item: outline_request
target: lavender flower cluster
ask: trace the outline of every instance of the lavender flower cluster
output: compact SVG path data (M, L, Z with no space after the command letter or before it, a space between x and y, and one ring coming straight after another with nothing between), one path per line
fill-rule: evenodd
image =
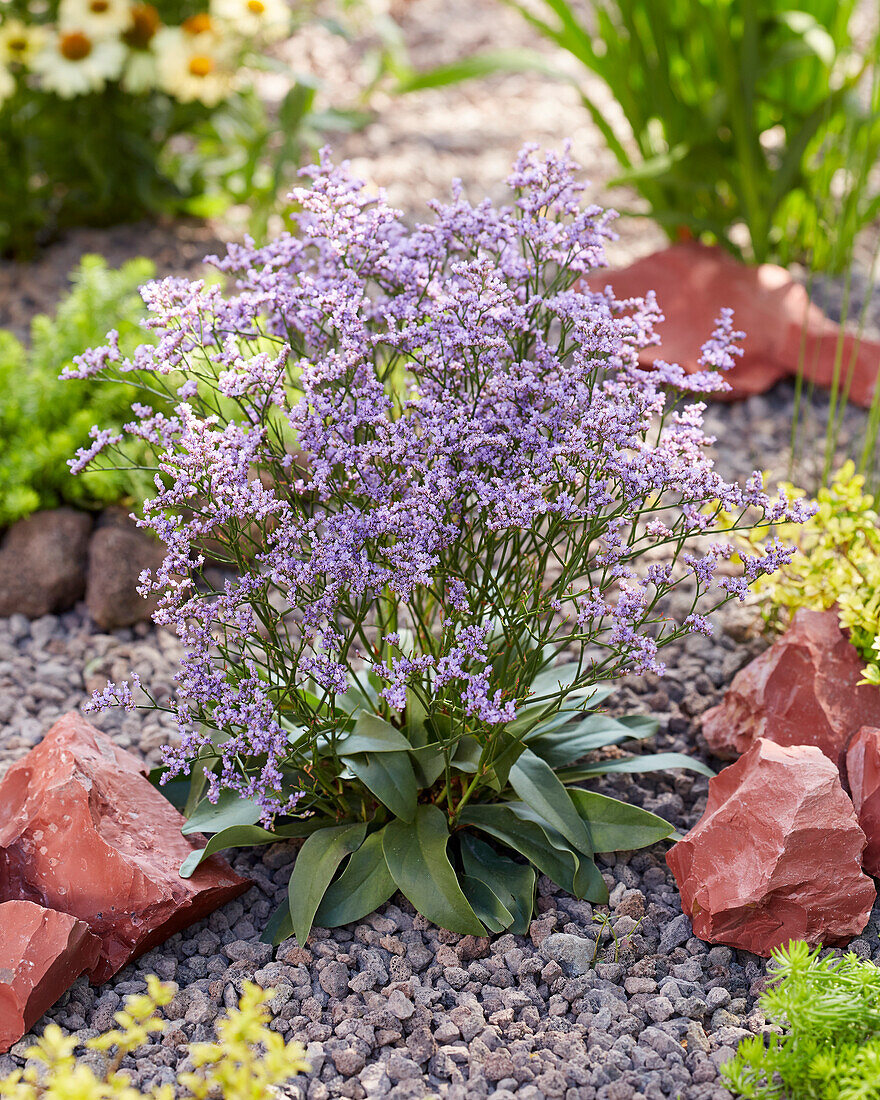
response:
M703 348L702 372L688 376L674 364L639 367L638 351L653 342L660 311L653 294L624 301L586 289L577 279L603 264L610 217L596 206L581 208L575 165L566 153L543 155L527 146L509 176L512 206L470 205L457 185L448 204L434 203L433 222L406 229L399 214L326 158L308 170L313 184L294 192L297 229L261 247L234 244L216 264L233 288L170 278L143 290L159 340L124 359L111 333L106 347L85 352L69 376L136 376L158 399L138 406L126 430L156 451L156 496L145 502L140 523L158 534L168 550L164 566L142 586L162 593L155 621L177 631L186 653L178 678L179 745L166 751L171 774L185 773L199 756L220 757L210 797L225 786L261 802L265 820L290 809L316 779L316 742L333 734L355 693L397 725L408 708L420 707L451 744L466 733L482 740L516 718L536 674L566 650L580 656L579 685L631 670L663 672L658 650L684 632L710 630L705 613L788 561L791 551L773 542L753 557L734 558L733 528L801 519L802 503L767 499L757 473L744 487L726 483L713 467L699 401L681 405L682 395L720 390L739 350L729 311ZM219 544L237 574L220 588L205 590L206 549ZM670 619L663 600L678 585L690 585L692 610L681 623ZM72 462L75 470L112 453L118 439L96 431L94 445ZM108 686L94 704L131 703L127 687Z

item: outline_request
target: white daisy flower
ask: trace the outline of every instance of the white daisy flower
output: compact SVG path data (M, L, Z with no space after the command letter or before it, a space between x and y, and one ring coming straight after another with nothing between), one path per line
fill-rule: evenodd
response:
M0 66L0 105L12 96L16 89L16 79L6 66Z
M41 52L37 54L32 63L31 70L40 75L42 88L57 94L64 99L101 90L107 82L119 77L125 57L125 49L120 41L111 39L95 40L81 30L69 30L52 36Z
M129 24L121 38L129 49L121 82L123 89L132 94L138 94L151 90L156 87L158 80L155 46L156 37L161 27L160 17L155 7L147 3L138 3L131 8Z
M258 37L266 41L284 37L290 32L291 18L291 10L286 0L211 0L211 13L219 20L227 22L245 37Z
M228 51L212 29L197 33L188 33L184 25L180 28L165 28L157 36L156 46L157 68L160 88L181 102L199 102L209 107L215 106L229 95L233 88L234 72L229 63Z
M81 31L94 40L116 37L123 33L131 22L131 7L130 0L61 0L58 13L58 24L61 31Z
M29 25L18 19L11 19L0 24L0 64L7 65L18 64L26 68L30 67L32 60L45 43L47 35L45 29L37 25Z

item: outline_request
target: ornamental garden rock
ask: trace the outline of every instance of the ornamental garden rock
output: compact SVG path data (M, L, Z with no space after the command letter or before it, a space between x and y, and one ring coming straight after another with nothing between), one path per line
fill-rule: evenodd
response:
M99 958L88 966L89 979L96 984L106 980L133 959L247 890L250 885L217 856L205 861L189 879L180 878L180 865L197 845L180 834L184 819L143 775L140 761L121 749L74 712L58 721L38 746L9 769L0 785L0 901L27 900L83 920L100 942Z
M832 386L840 344L843 363L853 366L848 401L868 408L876 385L880 344L845 333L841 339L840 327L811 302L805 288L796 282L785 268L774 264L744 265L719 248L692 242L680 243L639 260L621 271L593 275L586 281L592 290L602 290L610 284L618 298L642 295L646 286L655 288L666 320L658 325L663 347L643 347L639 360L646 366L658 359L672 359L690 373L703 369L694 353L693 334L704 329L718 313L720 306L733 308L738 323L748 334L743 357L729 376L731 388L714 396L729 400L765 392L782 379L797 375L802 363L804 378L825 388Z
M787 632L768 649L736 674L721 703L704 714L702 732L711 751L720 758L731 758L744 752L759 738L763 737L782 745L814 745L842 769L847 745L862 725L880 726L880 691L875 685L860 685L864 663L839 626L836 610L818 611L800 609Z
M864 726L854 737L847 751L846 761L848 783L860 826L867 836L867 844L863 858L863 864L865 871L875 877L880 877L880 728Z
M842 787L838 770L816 746L783 746L759 737L746 754L710 781L707 807L699 823L666 855L681 893L682 908L692 921L695 934L705 940L739 948L764 956L793 938L830 945L845 943L865 929L877 894L873 882L860 869L865 840L852 805Z
M22 1036L83 972L90 970L97 964L101 948L100 941L91 933L86 923L69 914L45 908L31 901L15 900L0 903L0 1053L4 1053Z

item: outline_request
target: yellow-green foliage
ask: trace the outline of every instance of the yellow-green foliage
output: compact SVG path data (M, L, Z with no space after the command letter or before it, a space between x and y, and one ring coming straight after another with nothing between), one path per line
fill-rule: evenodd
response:
M802 525L782 525L774 531L782 540L797 546L799 551L788 566L775 575L759 581L754 590L765 595L777 606L793 612L799 608L828 609L836 605L842 627L849 631L850 640L866 663L863 682L880 685L880 531L874 497L864 491L864 478L856 474L853 462L847 462L836 474L831 486L818 491L816 515ZM791 495L804 496L804 491L784 484L782 489Z
M167 1023L159 1017L158 1010L172 1000L174 989L150 975L147 993L126 998L125 1007L114 1016L119 1027L85 1043L88 1048L106 1054L105 1072L99 1077L88 1065L77 1062L72 1053L78 1044L77 1036L66 1036L57 1025L49 1024L35 1046L29 1049L26 1056L34 1063L0 1081L0 1097L9 1100L173 1100L176 1094L200 1100L209 1097L225 1100L264 1100L271 1095L272 1088L309 1069L301 1043L286 1043L281 1035L268 1027L271 1017L267 1004L274 994L249 982L245 984L239 1005L216 1023L216 1042L192 1044L188 1050L193 1070L178 1073L178 1089L167 1083L144 1094L131 1085L129 1076L120 1066L124 1057L140 1048L153 1032L162 1031Z

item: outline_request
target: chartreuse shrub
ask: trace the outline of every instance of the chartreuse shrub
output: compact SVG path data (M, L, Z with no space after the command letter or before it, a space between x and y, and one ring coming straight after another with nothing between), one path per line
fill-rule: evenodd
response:
M863 682L880 685L880 523L873 495L865 491L865 480L850 460L837 472L830 486L818 490L815 514L801 525L782 525L777 532L779 537L796 545L798 552L772 576L760 579L756 589L766 595L776 608L791 613L802 607L818 610L837 608L841 627L848 631L850 640L866 663ZM790 495L804 497L804 491L786 484L782 489Z
M158 341L127 359L113 343L82 355L71 376L160 379L170 370L184 378L172 415L139 405L129 435L153 447L164 487L144 503L144 522L166 542L166 563L145 586L162 592L156 620L175 629L185 647L175 706L180 742L166 750L164 780L190 776L187 831L213 833L207 848L186 860L184 875L216 849L302 837L287 903L272 921L269 936L305 938L314 920L330 927L362 918L399 889L426 918L463 934L528 928L538 870L580 898L608 898L594 854L648 845L672 833L671 826L645 811L577 786L603 773L698 765L677 754L587 757L596 750L649 737L657 724L645 717L612 718L596 709L612 692L606 682L629 670L662 672L661 648L689 633L711 631L706 615L791 556L774 541L743 558L740 570L718 569L743 522L715 522L721 513L756 509L760 525L799 518L803 505L765 496L758 474L743 487L726 483L713 467L701 426L702 404L681 404L685 392L724 388L735 336L727 313L703 351L704 371L690 378L671 364L640 370L637 350L653 340L654 297L623 302L574 284L603 261L608 221L597 207L582 210L570 160L525 149L509 179L514 205L434 204L434 222L406 230L398 214L330 164L314 167L314 186L296 191L298 230L261 247L233 245L219 267L235 279L233 291L170 279L145 288ZM218 588L201 571L206 542L221 546L237 577ZM112 463L122 436L103 431L76 465ZM95 695L94 705L137 705L127 682Z
M725 1084L732 1092L752 1100L875 1100L880 1096L880 970L869 960L860 960L853 952L843 957L819 957L821 948L811 950L804 942L794 941L773 951L774 983L762 995L760 1005L768 1018L783 1027L782 1035L757 1036L741 1041L735 1056L721 1068Z
M106 1054L104 1074L99 1077L90 1066L75 1058L73 1052L80 1042L76 1035L66 1036L57 1025L49 1023L33 1047L26 1052L28 1066L0 1080L0 1096L12 1100L158 1100L171 1100L181 1096L201 1100L210 1096L230 1100L264 1100L279 1086L298 1074L310 1071L301 1043L287 1042L268 1026L272 1019L268 1004L274 994L246 981L238 1005L215 1023L216 1041L189 1044L188 1057L194 1069L177 1073L177 1087L168 1083L144 1093L131 1085L129 1075L121 1067L123 1059L143 1046L152 1034L163 1031L167 1024L159 1015L159 1009L171 1002L175 990L151 975L147 978L147 993L127 996L124 1008L114 1015L118 1028L86 1041L86 1048Z
M111 326L117 330L120 346L131 350L148 336L138 322L144 310L138 287L155 272L150 260L134 259L118 270L110 270L99 256L86 256L72 276L73 290L60 302L55 317L39 316L33 320L28 344L23 344L10 331L0 331L0 528L39 509L67 504L91 509L140 495L150 483L138 469L90 473L75 479L67 464L74 449L88 445L92 425L97 420L120 427L130 416L130 407L138 391L130 385L100 386L88 382L76 388L61 382L58 376L84 344L101 338Z

